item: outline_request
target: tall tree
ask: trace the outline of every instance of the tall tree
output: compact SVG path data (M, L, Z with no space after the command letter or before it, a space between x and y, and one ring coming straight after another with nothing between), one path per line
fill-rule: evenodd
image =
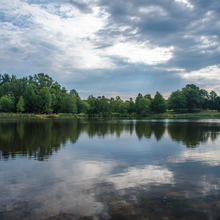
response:
M61 107L60 112L65 113L77 113L77 100L75 96L69 94L65 94L62 99L61 102Z
M184 92L177 90L179 91L176 91L172 93L171 94L168 100L168 105L169 109L172 109L177 112L181 112L186 111L186 99L183 93Z
M193 84L189 84L187 85L186 86L186 87L182 89L182 91L185 97L186 101L186 106L189 112L195 111L196 110L200 108L201 108L201 97L199 87L198 87Z
M48 87L44 87L40 89L38 97L38 107L37 111L40 113L51 113L52 111L51 107L52 101L52 99L49 88Z
M162 95L158 92L156 92L156 96L155 94L153 101L152 99L151 107L153 112L156 113L162 113L166 112L167 107L166 102Z
M20 96L19 100L16 106L17 112L24 112L25 108L24 107L24 101L23 96Z

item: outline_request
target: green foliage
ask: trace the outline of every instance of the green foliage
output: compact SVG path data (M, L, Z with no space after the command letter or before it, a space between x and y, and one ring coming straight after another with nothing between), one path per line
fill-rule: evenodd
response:
M19 100L16 106L17 112L24 112L25 108L24 107L24 101L23 96L20 96Z
M177 112L181 112L185 110L183 109L186 109L186 99L183 93L183 92L178 90L178 91L173 92L170 96L168 100L168 108L171 109L172 109Z
M51 77L42 73L40 73L33 76L25 77L18 79L14 75L0 74L0 112L16 112L33 113L48 114L53 113L57 114L61 113L72 114L87 114L93 116L133 116L146 116L152 113L165 113L168 106L171 111L179 112L195 112L199 110L216 110L220 111L220 98L214 90L209 93L205 90L200 88L193 84L186 85L182 90L178 90L172 93L167 101L158 91L153 99L150 94L144 96L139 93L134 102L132 98L124 100L118 96L114 98L108 98L104 96L95 97L91 95L85 100L81 99L75 88L68 91L58 83L53 81Z
M5 112L13 112L14 108L14 100L13 96L9 95L5 95L4 97L3 95L0 99L0 111Z
M150 108L151 102L149 98L147 97L143 97L142 94L139 93L137 97L136 96L135 105L137 114L144 115L149 114L150 112Z
M61 107L60 112L65 113L77 113L77 98L74 96L69 94L65 94L61 101Z
M38 107L38 112L43 113L51 113L52 111L51 107L52 99L51 94L48 87L44 87L40 89L39 92L37 99Z
M151 106L153 112L156 113L162 113L166 112L167 106L166 102L162 95L158 92L157 92L152 101Z
M188 84L190 85L186 85L186 87L182 89L183 95L185 96L186 102L186 109L187 107L188 112L192 112L201 107L201 97L199 87L196 86L192 84Z

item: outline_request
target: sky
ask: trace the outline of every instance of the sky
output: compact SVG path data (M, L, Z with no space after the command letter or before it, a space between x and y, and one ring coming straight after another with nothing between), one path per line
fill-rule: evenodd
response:
M76 89L83 98L91 94L96 95L115 96L119 95L123 98L134 97L140 92L144 94L149 93L153 95L159 90L166 98L173 90L180 89L190 82L210 91L214 90L220 93L220 0L214 0L47 0L0 0L0 73L8 73L21 77L42 72L50 76L68 89Z

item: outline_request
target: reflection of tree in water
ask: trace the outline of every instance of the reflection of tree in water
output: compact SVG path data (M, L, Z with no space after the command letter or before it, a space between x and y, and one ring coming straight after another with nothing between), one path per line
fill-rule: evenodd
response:
M76 120L74 123L65 121L61 122L52 121L48 120L49 121L42 121L26 122L22 121L18 122L2 123L0 125L0 149L2 157L6 159L10 157L14 158L17 155L26 155L34 158L39 160L43 160L48 158L54 152L58 151L61 145L61 144L65 144L68 139L73 143L75 143L80 135L79 123Z
M193 147L197 146L202 142L206 142L209 138L213 141L216 139L220 131L220 127L218 124L210 123L193 123L189 122L185 123L176 123L174 122L166 124L165 122L127 121L85 121L83 122L75 120L65 120L59 121L47 120L45 121L30 121L8 122L2 122L0 125L0 158L8 159L9 157L14 158L18 155L28 156L40 160L46 159L59 149L63 145L68 141L75 143L78 139L81 133L84 132L91 138L95 136L104 137L107 135L115 135L119 138L123 132L131 135L135 134L140 139L145 138L149 139L154 135L157 141L160 141L164 134L167 128L168 133L173 140L178 141L189 147Z
M99 136L103 137L107 135L115 135L118 137L120 137L122 133L122 132L126 132L132 134L134 130L134 122L130 121L131 122L115 121L110 122L96 121L88 121L84 127L84 129L90 138L96 135Z
M166 124L163 122L154 123L150 122L138 121L135 126L136 130L136 134L139 139L143 138L143 137L147 138L151 138L152 134L154 134L155 138L159 141L163 136L166 129Z
M215 123L196 123L189 122L185 123L168 123L168 132L171 138L176 141L181 142L188 147L195 147L199 145L199 144L203 142L207 142L209 139L209 137L212 141L216 140L217 137L220 131L220 127L219 124Z

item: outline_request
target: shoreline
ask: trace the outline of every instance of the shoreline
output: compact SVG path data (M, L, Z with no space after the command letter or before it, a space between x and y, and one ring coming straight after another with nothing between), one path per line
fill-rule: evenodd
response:
M139 115L131 115L125 114L120 115L116 114L104 115L100 114L98 115L78 114L65 113L53 114L44 114L24 113L0 113L0 120L15 119L41 119L39 120L48 119L59 119L57 120L64 119L116 119L220 119L220 112L214 111L201 111L203 112L191 113L174 113L168 112L160 114L151 114L143 116Z

